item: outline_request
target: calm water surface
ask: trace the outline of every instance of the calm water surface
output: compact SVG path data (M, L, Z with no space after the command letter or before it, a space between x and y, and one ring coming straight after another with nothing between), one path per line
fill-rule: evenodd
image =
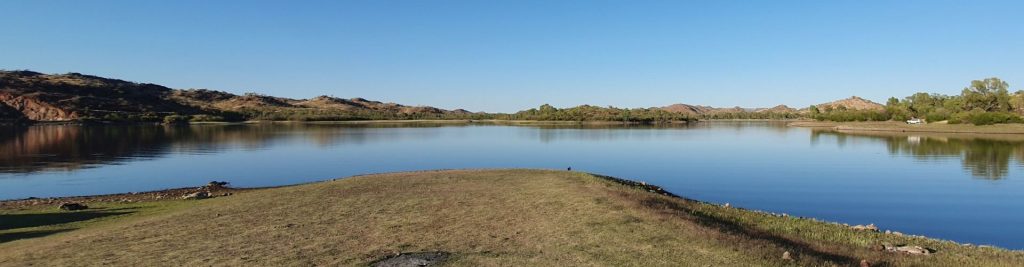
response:
M844 134L821 130L785 127L785 123L757 122L713 122L673 127L528 127L473 125L433 127L421 125L365 126L318 124L202 125L172 127L158 126L39 126L0 129L0 199L115 193L201 185L211 180L229 180L234 186L251 187L293 184L368 173L454 168L567 168L656 183L675 193L692 198L742 207L855 224L875 223L884 229L972 243L1024 249L1024 166L1024 136L956 136L887 134Z

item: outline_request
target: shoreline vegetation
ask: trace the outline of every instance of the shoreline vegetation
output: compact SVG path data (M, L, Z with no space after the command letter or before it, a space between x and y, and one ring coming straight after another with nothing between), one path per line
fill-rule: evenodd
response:
M913 119L928 123L969 124L981 126L986 125L1014 123L1024 123L1024 90L1019 90L1010 94L1009 83L994 77L971 81L970 85L962 89L960 95L949 95L921 92L902 98L890 97L884 105L854 97L843 103L836 102L810 106L808 117L821 121L849 122L858 121L905 121Z
M958 243L880 230L871 226L851 226L686 199L645 183L580 172L545 170L503 169L425 171L364 175L313 183L269 188L231 189L212 182L204 187L97 196L0 201L0 265L150 265L154 264L253 265L365 265L426 256L451 266L506 265L687 265L918 266L1012 266L1024 261L1024 252ZM79 211L58 211L57 203L76 202L90 207ZM212 199L182 200L180 196L210 190Z

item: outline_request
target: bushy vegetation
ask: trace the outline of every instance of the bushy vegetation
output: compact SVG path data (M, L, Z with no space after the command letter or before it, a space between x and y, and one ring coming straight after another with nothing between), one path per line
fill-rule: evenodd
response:
M776 120L795 119L802 118L801 114L797 112L785 112L769 111L759 112L744 111L740 112L718 112L707 114L700 116L700 119L729 120Z
M949 123L957 124L960 123L970 123L976 125L988 125L1006 123L1022 123L1024 120L1018 115L1007 112L990 112L973 111L969 112L965 112L955 114L949 119Z
M972 81L970 85L962 90L960 95L948 95L923 93L917 93L901 100L896 98L890 98L886 106L886 110L894 120L903 120L911 118L924 118L930 122L947 120L951 123L971 123L977 125L985 125L1003 123L1018 123L1022 121L1020 116L1024 111L1024 90L1009 94L1009 84L997 78L989 78L985 79Z
M170 116L165 116L163 119L163 123L168 124L177 124L188 123L190 119L190 117L189 116L177 115L168 115Z
M192 122L212 122L227 121L228 119L223 116L212 115L204 114L200 114L198 115L194 115L190 116L189 121Z
M812 105L810 108L810 117L817 120L822 120L842 122L857 121L885 121L890 119L890 115L884 111L870 110L852 110L840 105L834 109L830 107L822 110Z
M550 121L618 121L627 122L650 123L677 121L692 121L697 119L686 114L666 111L661 109L649 108L640 108L628 109L612 107L601 107L585 105L569 108L559 109L547 104L544 104L538 108L522 111L506 116L494 116L499 119L527 120Z
M947 95L921 92L901 99L893 97L888 100L883 111L859 110L848 110L841 106L837 108L828 110L820 110L814 106L810 106L810 117L818 120L841 121L880 121L891 120L902 121L914 118L921 118L929 122L947 121L951 123L969 123L977 125L986 125L1004 123L1020 123L1024 121L1021 117L1024 112L1024 90L1010 94L1008 83L997 78L989 78L972 81L970 85L962 90L960 95Z

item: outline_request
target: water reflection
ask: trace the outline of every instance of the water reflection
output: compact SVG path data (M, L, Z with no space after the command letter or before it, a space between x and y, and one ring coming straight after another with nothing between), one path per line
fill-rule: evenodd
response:
M120 161L131 159L143 159L161 156L168 153L199 154L212 153L228 149L260 150L270 147L279 139L294 135L303 135L304 139L323 147L388 140L428 139L437 134L429 131L377 131L373 129L407 127L439 127L438 125L388 124L370 126L362 125L278 123L272 124L168 126L161 125L107 126L78 126L46 125L26 127L0 127L0 162L0 173L31 173L43 171L71 171L108 164L116 164Z
M918 160L927 161L945 160L951 158L960 158L963 169L974 177L979 179L996 180L1004 179L1008 176L1011 165L1024 166L1024 136L1014 135L988 135L946 134L870 132L838 132L831 130L813 129L811 135L812 144L818 143L822 137L834 138L837 145L843 146L855 139L860 142L881 142L885 144L889 153L895 155L910 156Z
M412 140L426 142L442 138L443 131L430 130L435 127L487 127L473 124L377 124L373 125L351 124L291 124L204 125L178 126L149 125L145 126L41 126L0 128L0 169L0 173L24 174L45 171L71 171L129 160L153 158L170 153L183 154L205 154L228 150L268 150L281 140L301 140L322 148L370 143L391 143ZM890 154L911 157L921 161L960 160L962 168L976 178L995 180L1006 179L1012 166L1024 166L1024 136L1000 135L996 136L917 134L874 132L843 133L821 129L812 129L810 137L811 146L819 145L824 137L828 139L825 143L842 147L871 144L884 146ZM794 129L781 124L746 122L730 122L647 126L629 125L555 125L520 127L511 128L518 138L546 143L567 142L604 142L620 140L670 142L703 137L692 135L704 132L718 136L736 133L738 138L783 138ZM484 134L494 131L508 131L509 127L492 127L473 132ZM447 134L470 134L462 131L448 131ZM398 132L387 128L405 128ZM749 134L755 128L758 135Z

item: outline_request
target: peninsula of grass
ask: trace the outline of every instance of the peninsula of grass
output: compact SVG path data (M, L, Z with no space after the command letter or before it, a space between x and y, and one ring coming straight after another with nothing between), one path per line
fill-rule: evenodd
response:
M722 206L676 197L653 186L579 172L536 170L452 170L368 175L311 184L246 191L205 200L158 200L128 203L88 203L90 210L61 212L54 206L0 206L0 266L184 266L188 265L303 266L367 265L405 253L428 252L438 265L453 266L860 266L862 261L872 266L1020 266L1024 261L1024 252L964 245L925 238L852 230L847 226ZM876 249L883 244L923 246L934 251L929 255L912 255Z

